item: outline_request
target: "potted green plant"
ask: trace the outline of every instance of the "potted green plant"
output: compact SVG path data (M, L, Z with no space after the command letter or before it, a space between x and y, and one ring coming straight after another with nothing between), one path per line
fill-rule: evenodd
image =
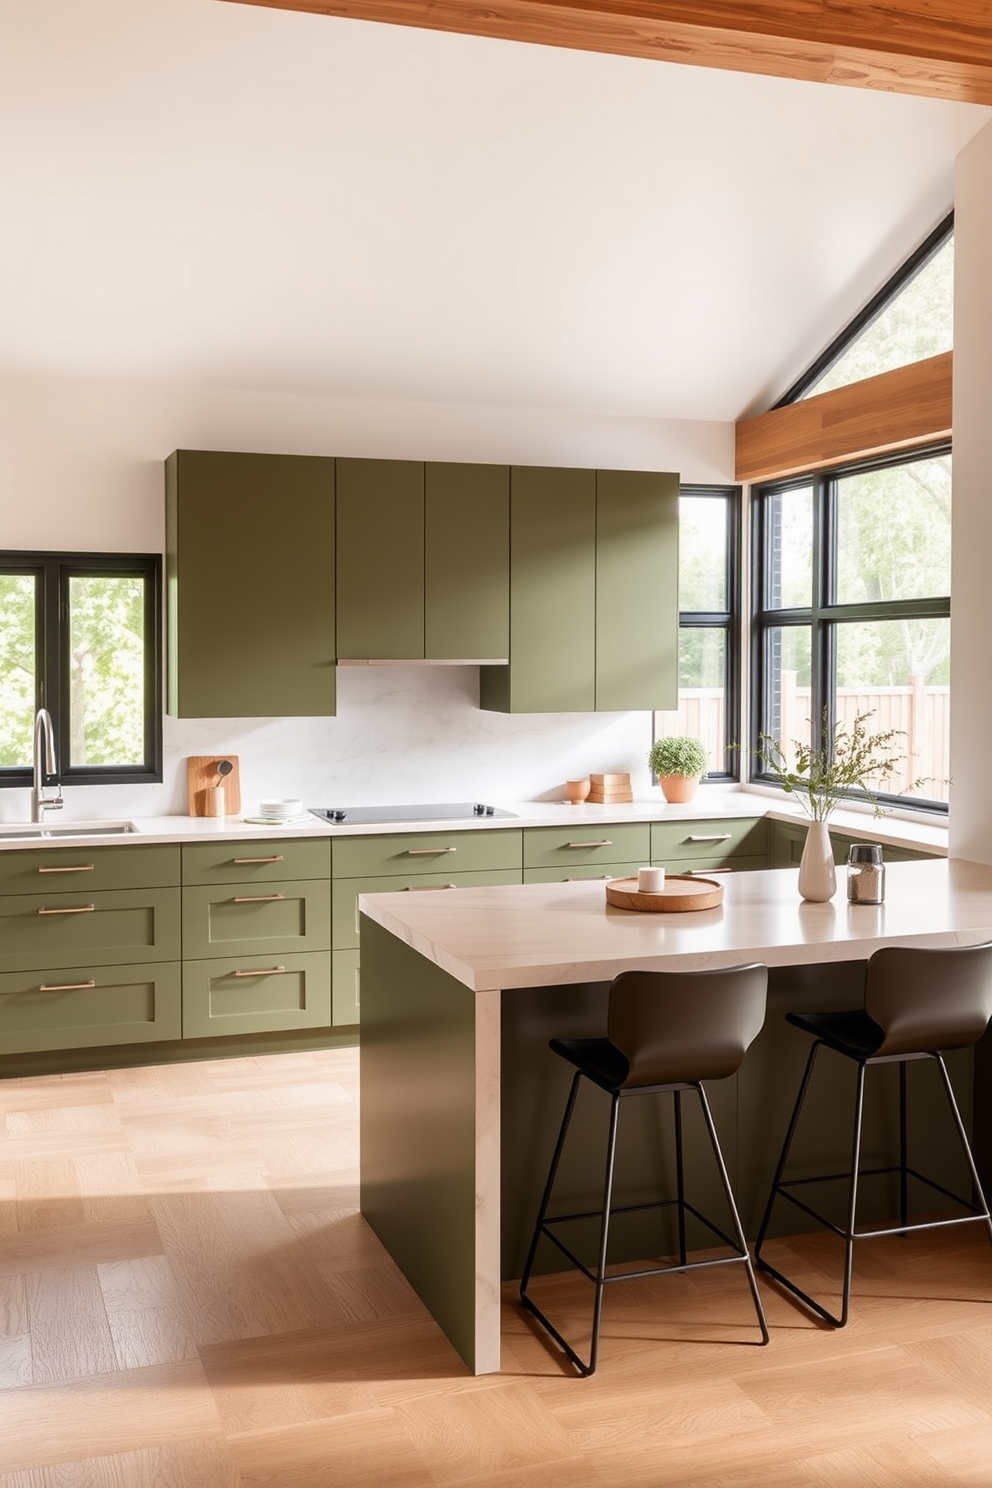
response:
M700 740L687 736L667 736L655 740L648 757L649 767L656 776L668 802L686 802L693 798L702 775L706 772L709 761L707 750Z
M905 755L895 752L895 741L904 735L893 728L871 735L866 727L872 711L857 714L850 728L837 724L829 741L816 748L804 740L791 742L795 763L791 766L783 744L762 733L757 753L765 772L773 777L788 795L795 795L810 821L799 870L799 892L804 899L821 903L833 897L837 884L827 822L839 803L852 797L869 803L876 817L884 812L875 792L903 767ZM822 737L827 741L829 733L828 716L824 709Z

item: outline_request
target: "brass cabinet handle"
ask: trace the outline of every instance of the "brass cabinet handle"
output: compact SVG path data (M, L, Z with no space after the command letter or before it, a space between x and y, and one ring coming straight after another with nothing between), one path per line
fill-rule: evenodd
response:
M689 835L686 840L689 842L716 842L729 840L732 834L728 833L719 833L721 834L701 835Z
M449 853L457 852L457 847L453 845L430 849L409 849L405 850L406 854L410 856L431 855L443 855Z
M37 868L38 873L72 873L90 871L94 871L96 865L91 863L80 865L54 866L44 865Z
M89 904L84 906L60 908L39 908L37 912L40 915L58 915L77 914L95 911L95 904Z
M287 970L283 965L270 968L254 969L236 969L231 973L234 977L243 978L285 974Z
M286 896L280 892L275 894L258 896L235 896L232 901L235 904L245 903L268 902L283 900Z
M74 990L93 989L96 985L95 979L94 980L71 984L42 984L37 988L38 992L62 992Z
M404 891L415 892L426 892L445 889L455 889L456 885L451 883L440 885L406 885Z
M612 846L613 842L609 839L604 839L600 840L567 842L564 846L571 849L583 849Z
M707 877L717 874L730 874L735 871L733 867L727 866L708 869L698 869L688 868L684 870L677 875L671 875L676 877L681 876L698 876Z
M242 865L272 863L284 861L284 855L280 854L276 855L236 858L232 860L234 865Z
M587 878L576 878L568 877L562 880L565 883L575 882L606 881L610 881L614 875L606 874L595 876L591 876Z

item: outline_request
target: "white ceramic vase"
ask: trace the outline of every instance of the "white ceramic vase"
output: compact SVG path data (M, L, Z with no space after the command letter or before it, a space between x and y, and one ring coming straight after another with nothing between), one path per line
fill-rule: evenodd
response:
M811 902L825 902L830 900L836 892L836 876L833 854L827 822L814 821L810 823L800 863L798 885L801 898Z

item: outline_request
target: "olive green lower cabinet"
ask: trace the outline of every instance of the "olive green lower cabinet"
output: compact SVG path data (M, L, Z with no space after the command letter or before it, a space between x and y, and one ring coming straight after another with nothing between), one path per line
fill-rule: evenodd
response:
M770 836L770 867L799 867L809 828L805 823L769 822ZM830 838L835 864L846 864L849 847L852 842L874 842L878 840L867 821L866 830L862 836L831 831ZM889 862L920 860L935 856L929 852L897 847L883 844L883 860Z
M193 844L183 848L183 1036L192 1038L321 1028L331 1023L330 844L324 841Z
M0 1020L0 1056L134 1044L179 1038L181 1031L180 857L177 846L73 848L56 846L5 853L0 860Z
M573 880L626 877L635 875L639 867L650 862L650 825L646 823L622 823L590 829L586 824L569 827L531 828L524 831L524 883L566 882Z
M731 818L703 821L664 821L651 823L651 863L664 867L674 875L765 869L768 865L768 827L765 818Z
M460 888L521 884L522 831L513 828L484 831L385 834L340 839L334 843L332 899L333 945L333 1025L357 1024L360 1020L359 895L376 893L451 892Z

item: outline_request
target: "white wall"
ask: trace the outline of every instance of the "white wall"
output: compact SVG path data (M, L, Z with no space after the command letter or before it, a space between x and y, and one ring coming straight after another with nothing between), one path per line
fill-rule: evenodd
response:
M987 125L958 156L955 181L955 315L954 340L951 730L951 776L950 846L952 854L992 864L992 675L990 669L992 546L992 237L992 125Z
M0 548L85 551L162 551L164 543L163 461L174 447L675 470L688 482L733 481L733 425L599 416L583 411L376 403L159 384L21 378L0 378ZM642 796L651 788L644 760L652 739L649 713L509 716L479 711L477 668L339 668L337 718L297 720L165 720L165 778L162 786L81 788L67 791L66 817L184 813L186 756L222 751L239 755L246 810L265 794L300 794L315 804L470 799L521 800L559 795L563 779L589 771L630 769ZM19 819L27 815L27 792L0 791L0 818Z

